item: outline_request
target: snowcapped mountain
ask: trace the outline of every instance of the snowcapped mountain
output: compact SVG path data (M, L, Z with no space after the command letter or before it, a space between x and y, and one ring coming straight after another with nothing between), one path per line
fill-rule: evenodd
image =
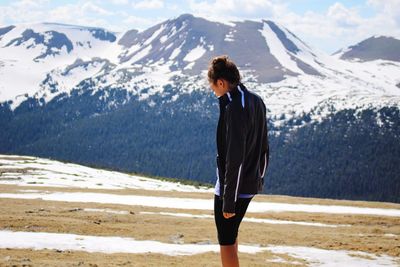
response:
M242 72L244 80L257 92L264 97L274 115L308 112L332 104L341 109L357 105L393 105L400 102L400 90L396 86L400 81L400 62L386 62L387 57L382 60L364 63L343 61L311 48L287 29L271 21L241 21L223 24L184 14L177 18L168 20L141 32L131 30L123 34L110 32L104 29L49 23L11 26L0 29L1 39L0 97L2 101L13 100L11 107L15 108L30 95L47 103L55 96L61 93L67 93L90 81L97 90L108 87L123 88L143 99L156 94L162 94L164 86L168 84L180 87L184 90L208 90L205 80L205 73L209 59L216 55L227 54L236 61ZM363 47L385 42L381 37L366 40L345 53L339 58L348 59L359 50L364 51ZM397 56L395 46L399 41L392 38L388 53L393 57ZM298 89L293 93L293 86ZM179 93L171 98L179 97Z
M103 68L114 58L114 45L117 38L115 34L103 29L51 23L40 23L38 24L24 24L2 28L0 30L0 101L13 100L13 107L16 107L29 96L39 96L46 86L48 91L43 94L47 101L51 100L51 96L57 93L69 91L82 80L90 77ZM59 77L57 84L54 77Z
M363 61L384 60L391 61L400 62L400 40L396 38L388 36L373 36L357 44L344 49L342 49L335 53L333 55L342 59L352 61Z
M123 33L112 32L98 28L50 23L24 24L0 28L0 153L21 154L52 158L148 175L188 179L215 184L215 129L218 118L218 102L207 84L206 73L210 59L216 55L227 54L237 63L243 77L244 84L263 98L268 109L267 114L271 155L271 164L267 173L265 192L290 195L388 201L399 202L400 190L398 175L400 168L398 152L400 148L400 65L397 39L373 37L334 55L329 55L304 42L284 26L269 20L220 23L185 14L156 25L143 31L133 29Z
M258 82L270 82L282 80L285 74L294 75L305 73L318 75L318 71L309 65L305 57L312 57L309 47L305 49L303 57L296 55L301 50L285 35L290 35L298 44L302 42L285 29L286 33L271 21L254 22L252 21L234 22L230 25L208 21L191 15L182 15L176 19L170 20L155 26L141 33L129 32L122 37L119 43L128 48L120 62L147 63L159 62L169 65L171 70L183 70L184 74L195 75L205 70L211 57L217 54L229 53L242 69L256 72ZM295 55L284 57L273 57L272 52L281 53L280 49L286 49ZM274 51L268 52L270 42ZM291 63L291 57L298 65ZM256 52L262 52L256 56ZM302 48L306 47L302 43Z
M287 120L310 112L312 120L320 120L331 112L333 105L336 111L357 106L366 108L398 105L400 101L400 62L387 60L397 56L395 47L399 41L395 39L388 39L392 43L383 47L378 45L377 52L387 47L390 58L374 56L376 60L365 62L349 62L350 54L362 49L366 41L369 47L388 42L379 38L373 41L366 40L340 56L330 56L309 46L286 28L271 21L239 21L223 24L185 14L176 18L168 20L143 31L131 30L124 33L113 33L104 29L49 23L11 26L0 29L0 101L13 101L10 106L13 110L29 97L35 97L42 105L63 93L70 94L72 89L82 90L89 87L95 90L115 89L127 91L127 101L134 95L140 100L147 100L150 106L154 104L153 97L164 96L164 102L174 102L181 94L208 90L205 77L209 60L215 55L228 54L238 65L242 72L245 83L265 99L275 126L283 125ZM169 85L177 90L170 94L164 90ZM284 114L284 120L278 120Z

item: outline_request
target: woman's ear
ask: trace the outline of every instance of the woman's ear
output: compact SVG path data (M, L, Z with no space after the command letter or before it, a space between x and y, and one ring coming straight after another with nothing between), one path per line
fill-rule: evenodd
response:
M217 81L217 85L219 88L223 88L224 86L224 81L222 79L218 79Z
M218 87L222 89L224 91L229 91L229 85L228 81L227 81L224 79L220 79L218 80L219 84L218 82Z

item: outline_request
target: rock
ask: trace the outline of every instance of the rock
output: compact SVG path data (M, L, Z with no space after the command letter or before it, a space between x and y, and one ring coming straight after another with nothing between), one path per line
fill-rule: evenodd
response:
M80 211L83 209L81 208L76 208L68 210L68 212L73 212Z
M184 235L182 234L178 234L170 236L171 243L172 241L175 244L184 244L184 239L183 241Z

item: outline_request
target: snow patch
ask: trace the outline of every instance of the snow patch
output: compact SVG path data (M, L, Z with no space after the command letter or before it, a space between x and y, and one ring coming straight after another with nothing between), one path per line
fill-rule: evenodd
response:
M195 61L201 57L203 56L206 51L206 49L202 46L198 45L200 46L198 46L192 50L185 56L183 60L186 61L190 62Z
M152 48L152 45L148 45L148 46L136 53L136 54L128 61L132 64L138 61L143 58L149 54Z
M134 238L111 236L94 236L63 233L31 232L17 232L2 230L0 232L0 248L7 249L32 249L37 250L50 249L80 251L103 253L158 253L173 256L180 256L211 252L219 253L219 245L215 244L177 244L148 240L135 240ZM377 255L360 251L332 250L301 246L269 245L265 246L241 244L238 248L241 253L253 254L268 251L279 254L288 254L293 257L306 260L312 267L330 267L343 266L350 267L367 266L371 267L380 266L397 266L396 259L385 254ZM274 255L273 261L276 261L276 256Z
M169 37L165 35L159 38L160 43L164 43L168 38Z
M181 51L181 47L178 47L174 49L169 58L169 60L173 60L179 55Z
M259 30L265 39L268 46L272 55L274 56L283 67L287 68L295 73L304 74L304 72L297 66L296 62L291 59L290 54L283 45L282 43L268 24L264 22L263 30Z
M350 226L352 225L332 225L320 223L301 222L297 221L278 220L272 219L267 219L243 217L243 221L245 221L257 223L278 224L291 224L307 226L327 227ZM152 214L178 217L197 218L201 218L214 219L214 216L205 214L198 215L196 214L182 213L160 212L140 212L140 214L148 214L152 215Z
M233 42L235 41L233 37L234 37L233 33L234 31L232 30L230 31L229 32L229 33L225 35L224 41L229 42Z
M146 177L128 174L120 172L106 170L93 168L71 163L64 163L59 161L40 158L31 157L27 160L19 160L15 158L18 156L1 155L0 164L0 169L7 169L7 173L3 173L0 179L0 184L12 184L24 186L39 186L58 187L81 188L106 189L122 189L127 188L149 190L171 191L194 192L212 192L213 189L202 187L197 188L193 186L185 185L178 183L163 181ZM21 173L20 169L25 169L25 173Z
M0 248L13 248L17 249L24 248L29 248L37 250L46 249L68 250L92 252L107 253L158 253L172 256L187 255L209 252L219 252L219 245L190 244L181 244L163 243L158 241L144 240L136 240L132 238L107 236L94 236L70 234L58 233L34 232L22 232L0 231ZM239 251L245 253L257 253L266 249L255 246L240 245Z
M127 211L122 211L110 209L102 209L88 208L84 208L83 211L90 212L103 212L107 213L123 215L128 214L130 213Z
M396 259L387 255L382 255L378 256L374 254L360 251L334 250L329 250L311 247L295 246L274 246L272 245L267 247L272 253L287 254L293 257L303 259L309 262L308 266L315 267L339 267L344 266L349 267L370 266L368 267L389 266L397 266Z
M150 38L149 38L142 44L145 46L146 46L152 43L163 30L164 30L165 26L166 25L161 25L160 28L155 31Z
M40 199L50 201L80 202L85 203L101 203L144 206L152 207L183 209L212 210L213 206L211 199L182 198L168 197L145 196L137 195L122 195L101 193L81 192L44 192L40 193L0 193L0 198L31 199ZM400 217L400 209L393 209L371 208L346 206L332 205L302 204L295 204L268 202L252 201L248 208L248 212L262 213L269 212L298 212L344 214L370 215L383 216Z

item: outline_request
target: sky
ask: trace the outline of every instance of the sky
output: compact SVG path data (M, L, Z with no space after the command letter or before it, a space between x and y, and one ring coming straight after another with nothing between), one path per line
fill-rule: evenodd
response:
M0 0L0 27L22 23L53 22L105 28L114 32L124 32L131 29L143 30L165 20L177 17L184 13L188 13L211 20L226 22L233 21L269 19L287 28L312 47L326 52L330 54L344 47L355 44L374 35L387 35L400 38L400 0L349 0L343 1L321 0L182 0L92 0L88 1L76 0L61 0L57 1L45 0Z

